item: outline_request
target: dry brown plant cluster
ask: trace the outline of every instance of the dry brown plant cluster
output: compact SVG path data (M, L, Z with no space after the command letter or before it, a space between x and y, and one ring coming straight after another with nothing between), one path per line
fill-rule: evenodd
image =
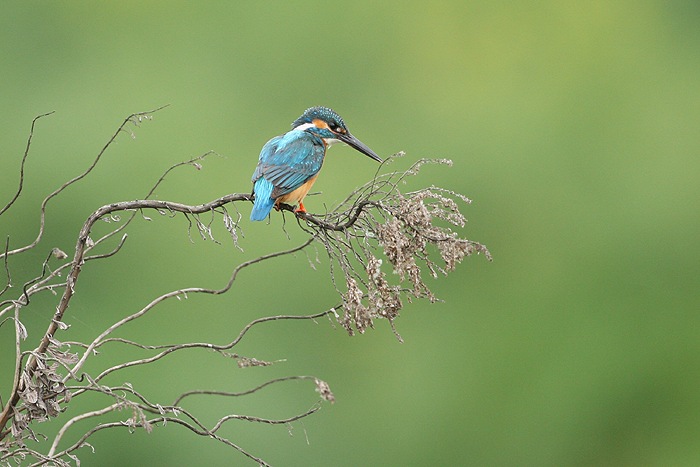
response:
M7 281L0 292L0 331L14 327L14 331L0 334L12 337L13 356L2 355L3 365L12 365L11 381L0 381L0 465L79 465L78 450L92 448L90 437L105 429L152 430L167 423L182 426L194 434L219 441L261 465L268 463L221 434L221 428L233 420L287 426L320 410L322 403L336 401L328 383L313 376L296 375L272 379L245 391L192 390L184 392L170 403L152 401L129 382L119 385L107 384L105 378L130 368L147 365L195 349L205 349L235 360L240 368L268 366L271 362L235 354L235 348L253 327L280 320L314 320L324 317L335 320L351 334L365 332L378 319L387 319L400 341L395 322L405 302L415 298L437 299L424 281L426 275L434 277L447 274L463 259L475 253L491 257L484 245L461 237L453 228L464 227L466 221L459 207L471 201L458 193L433 186L415 191L401 192L408 177L416 175L425 163L452 164L447 160L420 160L405 171L382 173L386 162L372 180L356 190L338 206L323 215L293 214L299 228L306 232L306 239L293 248L272 252L235 265L224 288L185 287L154 297L148 304L121 317L86 342L61 342L61 331L69 328L64 316L79 285L82 270L87 262L104 261L119 253L127 238L126 230L132 222L149 219L147 212L171 217L183 216L202 237L215 240L211 220L203 221L201 215L220 219L235 247L241 249L242 218L236 204L253 200L248 193L231 194L197 206L153 199L154 193L170 172L185 165L199 168L209 153L170 167L141 200L111 203L95 210L78 230L75 249L69 254L57 248L48 248L35 277L18 286L13 283L13 264L45 247L46 213L53 199L89 175L121 133L133 134L133 130L160 109L128 116L85 170L44 197L39 209L39 226L35 239L22 243L8 236L0 257ZM227 343L198 342L150 345L119 337L120 328L135 321L174 298L179 299L193 294L220 295L230 292L241 269L263 266L269 260L303 250L317 244L329 257L330 278L340 296L337 305L305 315L274 315L254 319ZM291 417L274 419L224 412L214 424L206 424L186 402L196 396L235 398L258 393L270 385L284 384L290 381L309 381L318 394L318 403ZM55 310L42 335L32 335L26 330L24 310L39 295L55 295ZM144 357L112 364L89 372L85 369L101 348L117 344L143 352ZM25 167L37 122L50 113L34 118L20 166L18 188L0 212L0 219L10 211L23 193ZM64 413L71 402L84 394L98 394L105 400L100 408L68 417ZM100 220L109 220L114 227L107 233L93 239L93 228ZM39 422L57 421L59 429L49 437L41 434ZM121 412L118 422L104 416ZM281 206L284 212L293 212L291 206Z

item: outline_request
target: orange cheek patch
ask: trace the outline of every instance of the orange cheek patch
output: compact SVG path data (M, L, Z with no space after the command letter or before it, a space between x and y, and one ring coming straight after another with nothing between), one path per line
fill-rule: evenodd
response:
M324 121L320 119L315 119L311 122L318 128L321 129L327 129L329 128L328 124Z

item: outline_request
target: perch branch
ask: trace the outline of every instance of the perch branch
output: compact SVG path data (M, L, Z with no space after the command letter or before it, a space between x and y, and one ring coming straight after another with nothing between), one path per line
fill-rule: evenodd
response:
M116 212L150 209L174 212L190 215L200 214L212 211L222 207L227 204L238 201L253 201L252 195L239 193L224 196L210 202L197 205L188 205L181 203L159 200L139 200L119 202L103 206L92 213L85 222L79 233L73 259L66 280L66 286L49 326L35 352L40 355L45 352L62 322L64 314L73 296L78 279L85 261L85 254L90 245L88 241L91 230L97 221ZM360 213L368 204L359 204L356 210L355 216L342 226L331 226L326 222L307 213L296 213L298 218L323 229L328 228L339 231L349 227L356 221ZM19 392L22 388L20 384L15 385L8 402L0 416L0 427L4 427L12 415L13 409L19 401ZM37 360L33 353L25 366L25 371L30 374L37 369ZM283 253L278 252L242 264L240 268ZM157 301L185 293L191 289L182 289L160 297ZM228 290L235 279L238 268L226 287L223 291ZM293 206L282 205L280 209L293 212ZM304 244L295 250L301 249L311 243L312 237ZM205 289L193 288L192 291L202 291ZM7 431L0 434L0 439L6 435ZM223 293L221 292L211 291L210 293Z

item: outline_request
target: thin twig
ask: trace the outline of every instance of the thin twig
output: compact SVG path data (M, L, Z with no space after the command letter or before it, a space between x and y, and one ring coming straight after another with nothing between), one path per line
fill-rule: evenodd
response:
M293 380L316 380L316 378L312 376L288 376L267 381L253 388L244 391L236 392L209 390L193 390L182 393L172 404L176 406L179 405L182 400L193 395L215 395L229 397L237 397L252 394L270 385L277 383Z
M30 149L36 122L40 119L54 113L56 111L52 111L47 113L36 116L32 121L30 130L24 154L21 161L19 179L19 185L17 191L11 199L0 211L0 216L9 209L19 197L22 191L24 182L24 171L25 165Z
M235 268L227 284L220 289L210 289L198 287L179 289L159 296L139 311L128 316L115 323L100 334L86 349L83 356L73 368L72 373L77 374L100 341L119 327L142 316L160 303L170 298L195 293L218 295L225 293L231 288L241 270L254 264L273 258L293 253L302 249L310 244L311 238L304 243L294 248L261 256L257 258L242 263ZM149 363L157 360L174 351L185 348L207 348L215 350L224 350L229 349L239 341L242 336L255 322L247 326L233 343L221 347L206 343L190 343L173 346L150 358L124 363L103 371L94 381L98 381L111 372L133 366ZM292 319L300 317L283 317L272 317L265 320L280 319Z
M98 416L100 416L113 411L118 408L123 406L125 404L118 402L101 409L83 413L76 416L67 421L61 428L55 437L47 456L49 458L55 457L55 452L65 432L74 424L82 420Z
M83 172L64 183L46 197L45 197L40 206L40 226L35 240L23 247L8 251L7 255L13 255L21 253L30 249L37 245L43 236L45 225L45 221L46 207L50 200L58 195L70 186L86 177L97 165L105 152L111 145L117 137L129 123L133 123L134 118L139 120L167 107L167 105L150 111L137 113L133 114L126 118L116 131L99 152L91 164Z
M5 272L7 280L6 284L0 293L1 297L12 285L12 279L9 267L7 252L9 251L10 238L8 234L4 250L3 260Z

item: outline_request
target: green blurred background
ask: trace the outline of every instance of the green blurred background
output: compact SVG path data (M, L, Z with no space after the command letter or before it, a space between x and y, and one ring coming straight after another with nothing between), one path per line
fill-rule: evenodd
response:
M46 241L34 257L11 263L15 284L36 274L37 263L53 245L71 252L84 217L104 203L141 197L168 166L213 149L222 156L209 156L200 172L188 166L170 175L157 197L194 204L251 188L249 180L261 146L312 105L330 105L343 116L354 134L383 156L406 150L396 169L424 156L454 159L454 168L426 168L414 186L435 184L459 191L476 200L464 210L470 221L462 235L487 244L496 260L471 257L452 275L430 284L445 303L407 305L396 324L406 343L399 344L384 321L367 334L351 338L327 321L276 323L255 329L238 349L241 354L267 360L287 359L271 368L236 369L234 362L200 351L115 377L111 383L131 382L149 397L169 403L184 388L243 390L277 375L313 374L329 382L338 402L290 428L229 421L222 435L275 465L700 465L700 295L699 291L700 5L695 1L489 2L124 2L5 2L0 17L2 200L12 196L31 118L53 109L57 113L38 122L21 201L0 223L2 233L20 244L35 237L38 202L59 184L84 170L126 115L172 104L135 131L135 140L124 133L90 177L64 194L49 210ZM303 237L292 222L283 231L277 214L270 225L247 223L249 206L241 204L244 253L234 249L217 219L215 232L222 244L188 238L186 220L159 216L135 224L120 256L86 266L66 320L73 326L60 340L86 338L160 294L182 286L223 286L234 264L261 254L295 246ZM169 303L120 335L153 344L191 340L230 341L249 320L270 314L319 312L338 302L323 264L314 271L303 253L246 271L230 294ZM169 424L151 433L101 432L80 455L83 465L246 465L251 462L227 447ZM283 418L309 408L317 398L311 385L291 382L239 400L191 400L207 423L223 412ZM316 187L324 194L309 199L309 210L336 203L374 172L373 163L347 148L333 148ZM25 319L35 339L56 305L48 296L26 309ZM3 325L3 376L9 367L13 331ZM103 359L131 357L105 347ZM95 408L110 403L94 397ZM88 372L105 364L97 358Z

